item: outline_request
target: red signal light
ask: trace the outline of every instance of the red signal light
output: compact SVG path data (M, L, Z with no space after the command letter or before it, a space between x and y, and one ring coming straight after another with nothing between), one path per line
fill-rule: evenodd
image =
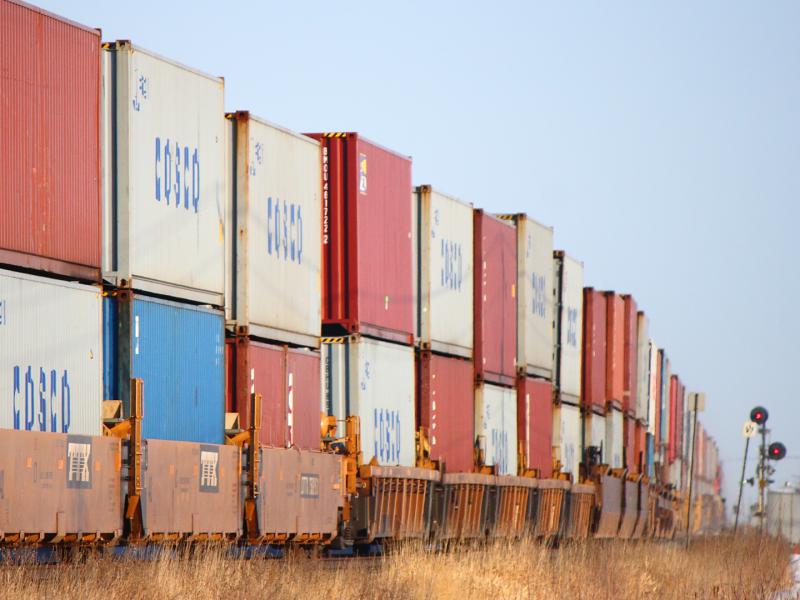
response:
M764 407L758 406L751 410L750 415L750 420L761 426L765 424L768 418L768 412Z
M786 449L784 445L780 442L773 442L768 449L768 457L773 460L779 460L783 459L786 455Z

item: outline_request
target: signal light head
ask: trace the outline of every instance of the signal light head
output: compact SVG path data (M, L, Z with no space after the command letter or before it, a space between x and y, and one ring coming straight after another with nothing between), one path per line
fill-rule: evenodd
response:
M765 424L768 418L768 412L765 408L760 406L757 406L751 410L750 415L750 420L761 426Z
M783 459L786 455L786 449L784 445L780 442L772 442L768 448L768 458L774 460L779 460Z

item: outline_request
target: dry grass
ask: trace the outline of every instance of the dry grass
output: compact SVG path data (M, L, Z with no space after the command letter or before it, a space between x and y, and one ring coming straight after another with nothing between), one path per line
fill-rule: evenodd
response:
M91 559L86 562L48 566L0 566L0 595L7 597L48 598L59 597L111 599L150 598L219 598L240 596L282 598L442 598L496 600L503 598L582 599L624 599L645 598L672 600L692 598L769 599L773 593L790 586L788 574L789 546L775 539L747 536L735 539L724 537L696 541L688 552L679 544L595 542L549 550L534 542L501 543L488 547L458 552L432 553L408 547L377 560L321 561L296 557L279 560L232 560L218 549L205 549L183 558L167 557L151 561Z

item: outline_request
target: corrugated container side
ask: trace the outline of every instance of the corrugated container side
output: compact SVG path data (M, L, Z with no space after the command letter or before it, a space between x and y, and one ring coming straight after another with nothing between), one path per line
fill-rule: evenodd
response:
M581 385L582 375L582 354L581 337L583 329L583 264L568 256L562 251L554 251L554 260L556 281L554 288L555 297L554 364L555 371L554 382L559 401L577 404L581 401L582 393Z
M101 248L100 109L100 33L25 4L5 0L0 3L0 159L0 204L4 212L0 224L0 262L92 281L100 281Z
M676 456L683 456L684 450L683 438L685 434L684 428L685 412L685 387L679 378L678 383L675 423L676 433L675 431Z
M643 422L647 422L648 415L649 395L649 375L650 364L649 355L649 322L644 312L639 312L637 317L638 323L637 330L638 334L637 381L637 392L635 406L635 415L637 419Z
M612 292L605 292L607 316L606 321L606 332L607 336L606 349L606 402L610 403L616 408L623 410L625 358L625 307L622 297Z
M662 375L663 363L661 359L663 351L653 346L651 350L654 356L655 369L653 371L653 389L654 393L652 402L655 418L652 422L654 430L654 437L656 457L660 462L660 449L662 442L662 434L661 436L663 416L662 387L661 381Z
M552 383L546 380L531 377L521 376L517 382L518 437L524 451L528 469L538 469L540 478L548 479L552 477L553 461L552 451L553 429L553 418Z
M427 428L432 460L443 461L447 472L471 472L473 467L473 430L474 424L472 415L474 392L474 373L472 361L438 355L424 350L417 357L417 411L420 426Z
M636 441L636 422L634 418L629 416L625 416L623 428L624 445L623 454L623 463L626 469L631 473L636 473L638 469Z
M352 335L336 343L323 341L322 348L323 376L323 412L336 417L342 428L347 415L360 416L362 458L364 464L369 463L374 456L380 465L414 467L416 462L415 436L414 351L412 347Z
M321 178L319 142L263 121L244 111L229 115L235 123L236 170L232 198L236 234L233 243L235 279L235 295L229 302L236 325L248 328L249 334L272 340L318 347L321 329Z
M144 417L142 423L143 437L168 440L207 443L222 443L224 435L225 390L224 321L221 311L162 300L123 292L115 297L114 302L118 324L118 335L116 351L118 368L118 390L123 402L125 416L129 414L130 390L128 382L133 376L144 380Z
M553 427L554 437L553 442L555 458L561 463L561 472L572 474L572 482L577 482L579 477L579 467L583 450L581 439L581 415L579 407L565 403L555 404L553 410Z
M621 411L616 409L611 409L606 416L606 451L604 454L604 459L611 468L622 468L623 466L623 415Z
M669 383L669 412L670 416L669 423L667 456L670 464L674 461L677 455L677 436L678 430L676 426L677 422L677 402L679 382L677 375L671 375Z
M416 306L417 335L424 349L429 348L437 352L472 358L473 344L473 218L471 205L433 190L430 186L421 186L416 188L413 199L416 217L415 258L418 291Z
M590 411L584 414L584 448L593 447L597 448L601 453L601 460L604 464L608 464L608 448L606 444L606 417Z
M649 338L648 345L648 359L649 365L647 386L648 384L648 414L647 421L649 434L655 436L657 432L658 414L658 396L659 390L658 386L659 376L658 371L659 367L658 356L658 349L653 340Z
M500 384L513 385L516 374L516 333L517 329L516 294L516 236L514 227L477 209L474 212L474 262L476 266L474 274L474 355L476 373L487 381Z
M638 315L637 304L631 295L623 295L624 305L624 385L623 410L626 415L635 416L637 408L638 382Z
M584 288L583 343L583 378L582 389L583 393L582 404L600 412L605 412L606 402L607 353L606 348L607 343L606 324L606 303L602 292L596 291L592 288Z
M0 427L5 428L100 436L101 430L101 406L103 387L102 297L100 287L70 283L7 271L0 271L0 396L3 400Z
M409 197L411 190L411 159L371 143L355 133L307 134L320 141L322 146L322 233L323 255L322 315L323 323L351 333L357 332L405 343L413 342L413 266L411 208Z
M474 407L476 444L484 453L484 464L496 467L498 475L517 475L517 418L516 393L514 389L483 383L475 387L475 409Z
M647 432L646 437L646 455L647 469L646 473L649 478L653 478L655 475L655 439L653 435Z
M104 277L118 286L219 306L224 304L225 274L225 236L228 199L224 102L224 81L220 78L208 76L122 41L107 45L115 106L108 118L115 161L111 204L113 231L109 241L113 247Z
M659 440L662 448L665 449L669 442L669 418L670 414L669 409L669 384L671 372L670 369L670 363L667 357L666 351L662 349L659 352L661 367L659 383L660 391L660 417Z

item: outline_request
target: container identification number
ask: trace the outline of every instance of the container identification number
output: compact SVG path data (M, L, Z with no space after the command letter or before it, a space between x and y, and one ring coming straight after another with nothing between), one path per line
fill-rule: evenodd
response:
M401 427L399 411L395 410L383 409L375 408L374 413L374 454L378 459L381 464L391 464L398 463L400 459L401 445Z
M179 208L183 205L184 210L190 210L190 204L195 213L199 211L200 189L200 166L198 149L186 145L182 146L176 141L156 136L155 141L155 200L160 203L163 199L168 207L174 200L174 207Z
M38 371L38 392L35 386L37 382L34 378L34 372L31 366L24 370L17 364L13 369L13 417L14 429L32 430L36 427L40 431L69 433L71 418L71 392L68 371L64 370L63 375L59 378L55 369L48 373L41 367Z
M270 256L274 255L277 259L302 265L303 237L303 219L300 205L283 201L277 198L273 199L270 195L267 199L267 251Z

